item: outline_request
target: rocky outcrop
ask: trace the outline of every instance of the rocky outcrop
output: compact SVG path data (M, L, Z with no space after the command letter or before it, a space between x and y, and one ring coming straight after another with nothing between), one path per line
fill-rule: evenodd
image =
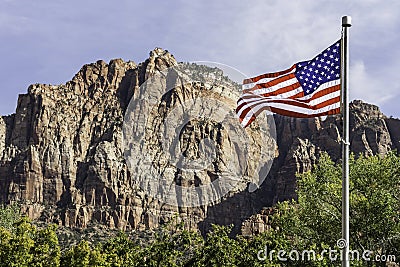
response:
M242 223L241 228L241 233L243 236L247 236L256 235L260 233L262 233L270 229L271 227L270 217L274 214L274 209L265 207L258 213L253 215L248 219Z
M339 161L341 157L341 145L342 121L340 115L330 116L326 118L300 119L290 118L277 115L275 117L279 155L276 159L267 179L260 189L260 195L267 196L263 201L271 206L281 200L296 199L296 174L311 170L322 152L327 152L334 161ZM389 118L382 114L377 106L365 103L359 100L355 100L350 105L350 133L351 151L356 156L361 154L366 156L379 154L383 155L393 150L399 151L400 119ZM256 214L252 215L242 223L241 230L243 234L255 234L269 227L268 218L273 212L265 212L266 208L262 208Z
M15 116L0 118L0 202L5 203L16 202L21 203L23 211L34 219L49 222L54 222L64 226L84 228L91 223L102 223L112 228L127 229L153 228L177 215L185 221L188 228L195 228L207 215L207 205L196 207L180 207L165 204L147 194L138 186L137 178L147 170L131 173L124 159L122 127L125 113L130 101L137 101L139 107L145 108L143 100L147 87L140 87L143 82L161 71L178 64L170 53L161 49L156 49L151 52L148 60L138 65L118 59L107 63L101 61L83 66L70 82L59 86L35 84L30 86L26 95L20 95ZM192 187L214 181L232 156L233 142L221 124L208 120L193 120L188 122L182 130L179 142L182 150L187 157L197 157L200 148L199 139L209 139L217 145L217 155L209 171L197 172L194 177L181 172L180 168L164 165L165 158L161 157L160 136L154 133L160 132L165 124L165 118L172 109L183 106L183 100L216 99L233 110L238 93L233 82L222 76L222 72L211 71L209 79L218 80L218 85L210 88L201 83L180 84L179 79L174 81L176 89L164 95L148 125L149 132L144 143L154 158L151 163L164 175L167 169L176 185ZM255 143L266 142L257 131L249 129L251 138ZM247 181L237 184L231 193L246 189ZM249 151L253 155L261 154L255 147ZM234 220L236 215L232 214L227 221ZM253 167L249 165L245 169L249 172ZM139 116L143 110L133 114ZM189 71L196 66L188 66Z
M122 226L129 220L135 225L133 218L141 218L133 210L123 211L118 205L122 200L118 198L128 179L127 170L121 151L121 129L123 118L123 109L134 90L144 78L138 75L139 68L134 62L127 62L117 59L107 64L103 61L83 66L69 83L58 86L36 84L30 86L26 95L20 95L16 112L7 128L8 135L5 139L5 148L0 150L1 155L0 174L1 191L0 196L2 202L20 202L25 212L32 218L55 222L66 226L84 227L93 219L113 227ZM150 60L139 67L151 72L153 68ZM166 60L172 60L172 56L166 55Z
M385 122L389 133L392 144L392 147L396 149L398 153L399 151L400 153L400 121L399 119L389 118L385 118Z
M274 176L271 187L276 187L272 204L282 200L296 198L295 192L296 182L295 173L299 173L311 170L321 152L326 150L333 160L338 161L341 157L341 145L342 121L340 115L326 117L323 119L319 118L307 119L298 119L279 116L274 117L277 124L277 138L280 154L275 162L274 171L269 174ZM351 150L356 156L360 154L367 155L379 154L383 155L390 151L398 148L398 128L400 120L387 117L379 111L379 107L365 103L359 100L355 100L350 105L350 136Z
M214 80L220 77L218 86L208 87L201 83L184 84L176 79L169 80L177 89L164 96L156 108L151 110L152 117L142 149L147 149L157 172L170 176L174 184L187 187L194 187L214 181L230 158L238 155L248 157L247 174L255 169L259 159L267 161L269 156L276 157L269 175L259 189L252 193L247 190L248 180L241 181L221 199L210 204L197 207L180 207L163 203L144 192L137 184L137 178L144 177L144 171L133 171L128 167L124 156L122 128L125 114L131 100L146 108L142 102L145 91L140 85L157 73L178 63L168 51L155 48L145 62L138 64L117 59L107 63L101 61L83 66L70 82L59 86L36 84L28 87L28 94L20 95L15 115L0 118L0 203L18 202L30 217L46 222L54 222L64 226L84 228L93 223L99 223L112 228L127 229L138 229L153 228L177 215L184 221L187 227L207 231L212 223L235 224L235 232L254 233L266 229L270 212L265 207L271 206L278 201L295 198L296 172L303 172L311 169L322 151L327 151L335 161L340 158L341 122L340 116L331 116L325 119L297 119L279 116L275 116L278 151L274 145L274 141L261 136L256 126L248 129L249 141L252 145L246 155L240 154L222 125L211 120L190 120L181 131L179 145L187 158L197 158L201 150L200 139L209 139L216 144L217 154L211 170L191 175L183 173L178 167L168 165L162 154L161 137L158 133L165 130L165 119L171 110L183 107L183 100L195 101L204 98L218 99L233 110L238 94L235 84L225 78L219 70L204 70L201 75ZM384 154L393 149L400 149L400 121L383 115L377 107L355 100L351 105L351 148L355 153L372 154ZM267 141L271 147L269 155L261 155L258 148ZM209 77L205 73L212 73Z

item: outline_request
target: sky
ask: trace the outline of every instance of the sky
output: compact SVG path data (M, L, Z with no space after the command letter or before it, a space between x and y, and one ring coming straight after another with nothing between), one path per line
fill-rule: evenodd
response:
M200 1L158 0L119 0L111 1L89 0L81 1L43 0L39 1L25 0L0 0L0 115L15 113L18 95L26 93L29 85L35 83L62 84L70 80L83 65L101 59L107 62L115 58L120 58L138 63L144 61L155 47L161 47L171 52L178 61L210 61L228 65L249 76L286 69L298 61L310 59L340 38L342 15L351 15L353 24L349 31L350 45L350 98L378 105L387 116L400 117L400 85L398 81L400 66L400 0L354 0L350 1L336 0L279 0L204 0Z

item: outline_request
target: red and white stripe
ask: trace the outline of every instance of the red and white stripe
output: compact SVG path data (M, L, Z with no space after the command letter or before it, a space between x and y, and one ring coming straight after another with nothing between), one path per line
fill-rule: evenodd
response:
M247 126L264 110L287 116L305 118L322 116L336 114L340 112L340 79L334 80L320 85L316 91L309 95L305 96L303 90L294 73L297 65L293 65L292 67L284 71L275 73L265 74L249 79L244 80L243 85L243 94L238 101L236 111L241 123L243 127Z

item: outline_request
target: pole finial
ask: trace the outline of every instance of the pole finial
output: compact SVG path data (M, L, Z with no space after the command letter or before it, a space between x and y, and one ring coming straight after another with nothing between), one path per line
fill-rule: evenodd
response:
M351 16L343 16L342 19L342 26L345 27L351 27Z

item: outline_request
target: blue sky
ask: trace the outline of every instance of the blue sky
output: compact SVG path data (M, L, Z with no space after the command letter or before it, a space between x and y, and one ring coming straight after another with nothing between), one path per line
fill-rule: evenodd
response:
M5 115L15 111L18 94L25 93L31 83L61 84L71 79L82 65L102 59L107 62L114 58L142 62L155 47L161 47L170 51L178 61L213 61L231 66L250 76L286 68L298 61L309 59L340 38L340 20L343 15L352 15L353 25L350 30L350 99L360 99L380 106L385 114L400 117L399 99L400 95L400 84L397 80L400 67L400 0L367 0L345 1L312 0L284 1L261 0L257 1L225 0L180 1L176 0L161 1L97 1L91 0L79 1L43 0L39 1L25 0L0 0L0 38L1 42L0 57L0 114Z

